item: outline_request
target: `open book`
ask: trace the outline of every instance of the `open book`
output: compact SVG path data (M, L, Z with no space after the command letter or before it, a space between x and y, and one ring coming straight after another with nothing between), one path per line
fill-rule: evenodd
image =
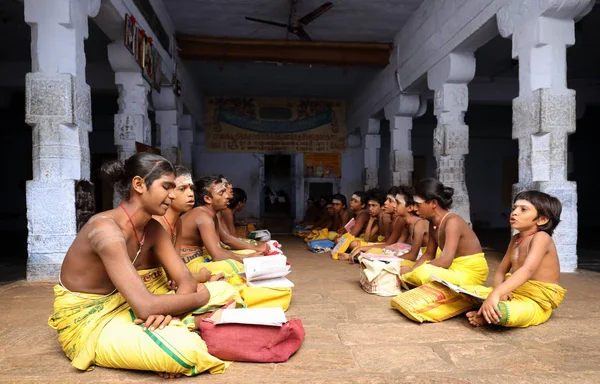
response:
M261 256L244 258L245 277L249 286L259 287L282 288L287 288L295 286L291 281L284 277L290 273L290 266L286 265L287 259L285 255L274 255L272 256Z
M272 308L230 308L217 311L209 318L206 320L216 324L229 324L233 323L242 324L263 325L272 326L281 326L287 322L283 309L280 307L274 307Z
M486 298L466 290L456 285L442 279L432 274L430 276L431 279L444 285L454 291L458 293L461 293L471 297L479 301L480 302L482 302L486 300Z

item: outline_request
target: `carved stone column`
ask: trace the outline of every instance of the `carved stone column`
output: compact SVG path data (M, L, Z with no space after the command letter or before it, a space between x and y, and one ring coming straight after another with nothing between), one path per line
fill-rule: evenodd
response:
M364 186L365 190L378 187L379 149L381 146L381 140L379 132L380 130L380 120L375 118L369 118L367 124L367 128L364 140Z
M43 0L24 0L25 21L31 26L32 32L31 54L32 58L32 72L26 75L26 101L25 122L33 127L33 180L27 181L26 188L28 230L28 250L27 279L38 281L56 281L65 255L77 233L75 184L77 180L90 178L90 161L88 135L92 128L90 87L86 84L84 41L88 36L88 17L97 15L101 1L79 0L58 0L50 2Z
M391 145L390 163L390 168L392 172L392 185L396 186L401 185L412 185L412 174L414 170L412 148L412 136L413 118L424 115L426 108L426 104L418 94L401 94L384 108L385 118L390 121Z
M590 11L594 4L592 0L570 0L561 2L546 0L512 0L497 13L499 30L503 37L512 37L513 45L512 56L519 59L519 96L513 100L513 139L519 140L519 182L513 186L513 193L528 189L536 189L557 197L562 203L561 223L553 235L558 250L562 272L574 271L577 266L577 194L576 183L567 180L567 137L576 130L576 112L575 91L568 89L566 79L566 48L575 43L574 20L582 17Z
M428 85L430 89L435 91L434 106L434 113L437 117L437 126L434 131L434 152L437 162L437 174L438 180L447 186L454 188L454 194L452 211L461 216L467 223L471 224L470 205L465 179L465 157L469 151L469 128L464 122L464 115L468 106L468 83L475 75L475 59L472 53L451 53L428 72Z
M115 73L115 80L119 93L118 103L119 109L114 120L114 140L118 155L118 159L126 159L136 153L135 142L137 141L148 145L152 145L151 134L151 125L148 115L148 94L151 86L144 80L139 66L132 55L125 47L121 40L108 44L108 55L109 61Z
M174 164L178 163L179 130L178 125L178 99L173 92L171 87L163 87L160 93L153 91L153 102L155 110L155 114L156 122L159 128L160 136L160 146L162 156L169 160Z

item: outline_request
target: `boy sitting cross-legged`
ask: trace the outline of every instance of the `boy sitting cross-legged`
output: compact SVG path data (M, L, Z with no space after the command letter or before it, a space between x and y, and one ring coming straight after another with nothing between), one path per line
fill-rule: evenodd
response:
M495 275L493 288L467 287L464 288L487 297L479 310L468 312L467 317L473 326L495 324L510 327L524 327L541 324L548 320L552 312L563 300L566 290L559 286L560 265L556 247L551 236L559 222L562 206L558 199L545 193L537 191L525 191L516 195L510 219L511 228L520 232L512 237L505 255Z

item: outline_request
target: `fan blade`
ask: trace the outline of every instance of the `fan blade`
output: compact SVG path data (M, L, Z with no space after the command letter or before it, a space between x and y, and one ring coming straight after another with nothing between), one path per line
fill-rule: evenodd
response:
M245 17L246 20L262 23L275 26L286 28L288 28L288 25L286 24L276 22L260 19L249 17Z
M301 40L306 41L312 41L312 40L308 34L307 34L303 28L298 28L298 29L292 32L293 33L297 35Z
M300 19L298 21L299 24L306 25L313 21L327 11L333 7L333 3L331 2L326 2L319 7L308 14L304 16Z

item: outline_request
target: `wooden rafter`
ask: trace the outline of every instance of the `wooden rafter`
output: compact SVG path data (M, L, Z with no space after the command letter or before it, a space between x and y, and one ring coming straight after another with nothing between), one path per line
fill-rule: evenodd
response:
M180 58L190 60L244 61L258 61L346 66L384 67L388 65L392 46L391 44L379 43L331 42L316 42L296 41L236 39L178 35L177 42Z

